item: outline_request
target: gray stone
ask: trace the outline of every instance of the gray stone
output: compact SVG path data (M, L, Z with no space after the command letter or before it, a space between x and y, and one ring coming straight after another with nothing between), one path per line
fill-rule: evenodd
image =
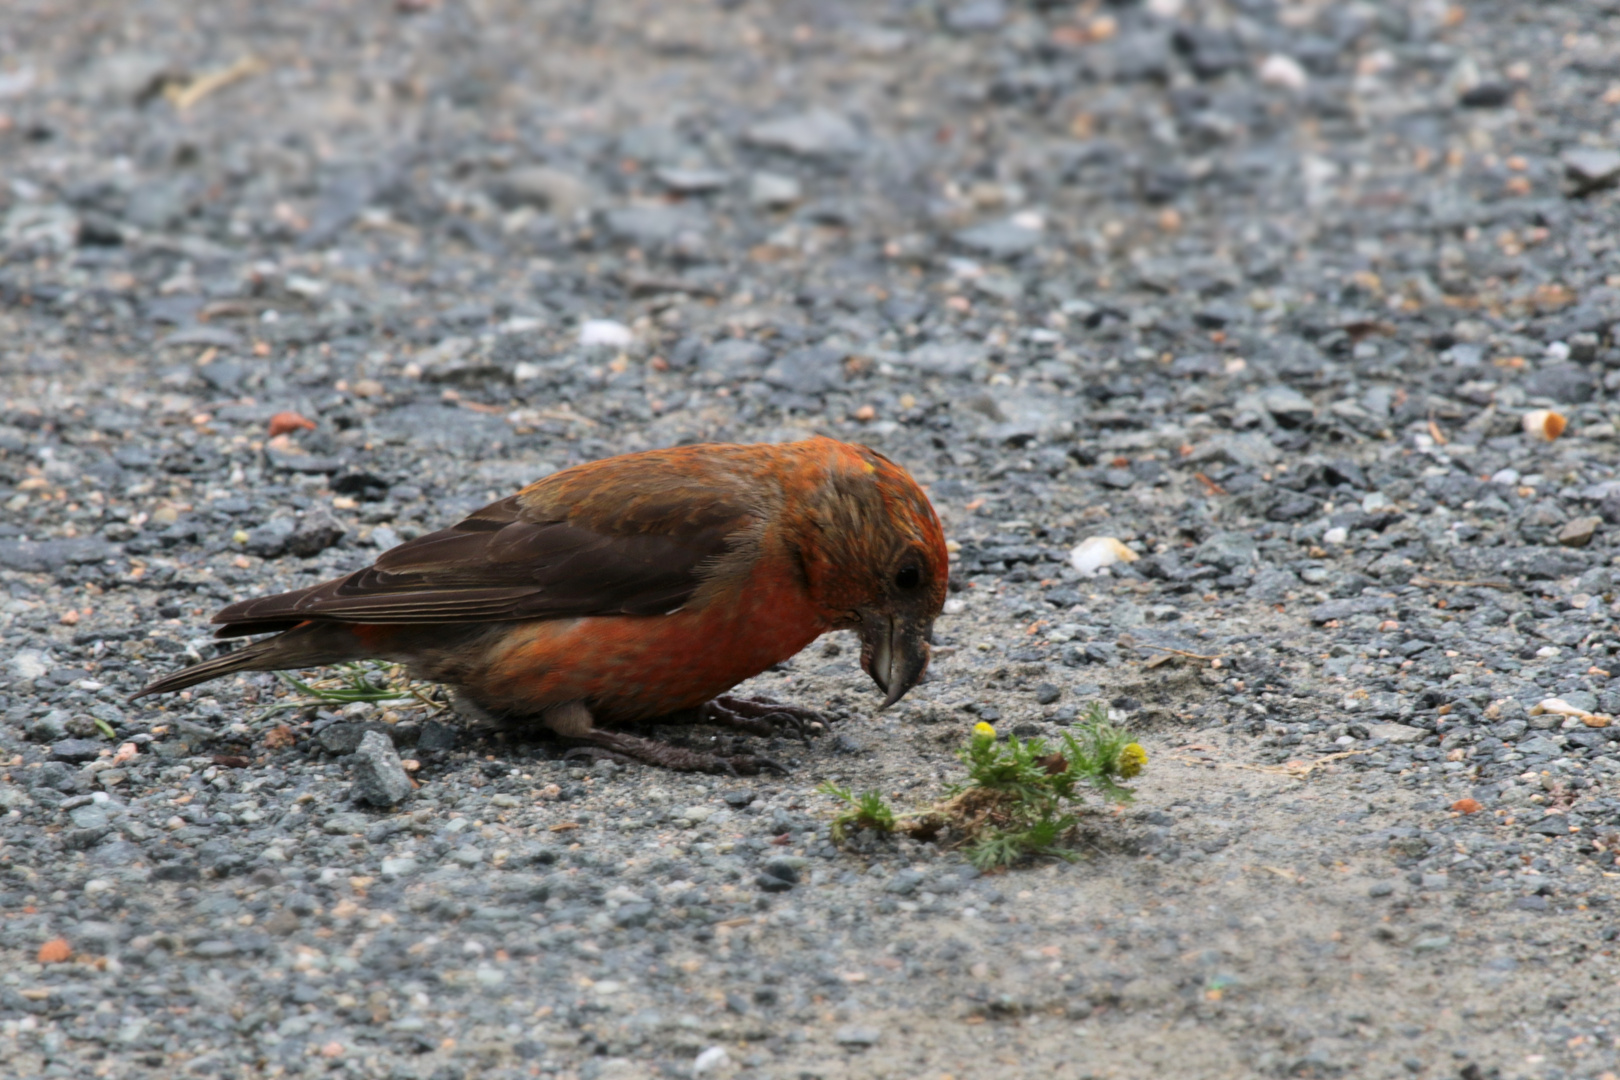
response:
M1561 159L1568 176L1580 191L1589 191L1614 184L1620 177L1620 152L1611 149L1588 147L1575 147L1563 152Z
M0 540L0 568L26 572L53 571L63 566L99 562L116 553L116 549L100 539L88 537L40 541L18 540Z
M1039 245L1041 232L1011 221L1002 221L983 224L958 231L953 237L956 243L969 252L997 260L1013 259L1033 251Z
M866 1048L877 1044L881 1038L881 1030L875 1027L859 1025L847 1025L837 1028L834 1034L834 1040L838 1045L851 1047Z
M248 531L248 535L244 547L248 553L267 559L277 558L286 552L290 540L297 527L297 522L291 518L276 518L264 525Z
M423 724L416 742L416 751L422 753L448 751L454 748L457 740L457 729L436 720L430 719Z
M919 346L899 358L899 363L912 368L923 374L954 378L969 378L988 361L983 346L967 342L942 343L936 342Z
M1261 468L1276 462L1281 459L1281 451L1263 434L1251 432L1228 434L1213 437L1204 443L1197 445L1187 460L1190 464L1199 465L1214 462L1223 462L1251 469Z
M917 891L925 879L925 875L918 871L909 869L905 869L896 873L885 885L885 891L896 895L907 896Z
M1395 744L1414 743L1422 741L1429 733L1424 729L1402 724L1384 723L1366 725L1370 737L1384 740Z
M1556 537L1559 544L1566 547L1586 547L1603 523L1601 518L1593 516L1574 518L1560 528Z
M106 743L92 739L67 739L53 744L51 748L51 758L56 761L80 763L94 760L99 757L102 749L106 747Z
M527 206L549 211L560 218L571 218L577 211L590 208L594 198L594 189L587 181L569 172L549 166L528 166L510 171L493 184L493 195L507 207Z
M236 943L222 939L212 939L199 942L192 946L190 951L194 956L205 959L215 959L236 955L240 950Z
M1534 834L1552 837L1562 837L1570 835L1573 829L1569 818L1561 814L1549 814L1528 827L1527 831Z
M181 328L164 338L162 344L169 346L201 345L229 349L239 348L244 342L241 335L227 327L215 325L194 325Z
M1038 704L1046 705L1056 703L1062 695L1061 689L1052 683L1039 683L1035 689L1035 698Z
M721 170L697 168L686 168L666 166L656 170L654 175L659 182L671 190L681 194L704 194L723 189L729 180L729 175Z
M807 864L807 860L801 856L779 856L769 859L764 866L764 872L790 883L797 883L800 879L801 872Z
M189 182L183 176L162 179L140 184L131 192L124 216L132 223L144 229L162 231L173 229L179 225L190 209L192 198Z
M672 243L683 231L704 229L702 218L681 208L669 206L634 206L609 211L602 217L608 233L620 241L650 248Z
M770 351L756 342L735 338L729 338L717 342L705 351L699 363L700 370L728 379L755 377L767 364L770 358Z
M328 513L323 510L316 510L305 514L298 522L295 528L286 540L286 552L299 557L310 557L338 544L346 534L346 528Z
M353 768L355 795L360 801L379 806L394 806L406 800L413 791L412 783L391 740L381 732L367 731L355 753Z
M99 829L104 828L110 823L107 811L100 805L92 803L74 808L68 815L75 828L84 829Z
M832 158L855 154L862 148L863 140L859 132L846 117L825 109L816 109L802 114L758 123L748 128L744 135L745 141L757 147L785 152L810 159Z
M65 738L68 734L67 725L70 715L64 710L56 709L29 723L27 730L27 736L30 741L41 743L51 743Z
M327 752L337 755L353 754L359 747L362 739L370 728L366 724L346 722L331 723L316 734L316 739Z
M1314 416L1316 411L1313 403L1299 391L1287 386L1277 386L1266 389L1260 396L1260 405L1286 427L1298 427L1308 423Z
M753 173L749 185L749 202L756 207L771 210L783 209L799 202L803 196L802 186L796 178L766 171Z
M1584 404L1592 400L1596 387L1592 373L1585 368L1574 364L1554 364L1536 371L1527 376L1522 385L1527 396L1549 399L1558 404L1569 405Z
M1005 0L964 0L952 6L945 12L944 21L948 28L959 33L972 33L993 31L1001 27L1008 19L1008 8Z
M323 831L332 835L350 835L364 833L372 822L369 816L359 812L342 812L328 817L322 824Z
M848 351L828 346L809 346L785 352L766 368L762 376L767 383L778 388L809 396L821 395L841 386L845 380L843 363Z
M1194 558L1199 562L1216 567L1229 573L1251 566L1259 562L1259 549L1254 539L1246 533L1233 531L1223 531L1212 534L1193 551Z
M1327 601L1311 609L1309 617L1313 623L1321 624L1329 621L1340 620L1357 615L1383 612L1391 608L1391 601L1378 597L1354 597Z
M1562 751L1562 747L1550 737L1543 735L1539 735L1519 742L1516 747L1519 753L1528 756L1542 756L1549 757L1559 755Z
M132 50L118 52L96 59L80 80L78 88L84 100L122 106L132 105L154 91L162 78L172 70L170 59L158 53Z

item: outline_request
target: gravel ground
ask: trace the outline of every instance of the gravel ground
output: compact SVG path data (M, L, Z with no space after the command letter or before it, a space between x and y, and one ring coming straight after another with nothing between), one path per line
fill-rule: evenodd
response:
M8 1076L713 1077L1606 1077L1620 1069L1613 903L1620 829L1616 596L1620 173L1620 10L1605 2L1128 3L400 0L397 5L19 1L0 28L0 1071ZM783 440L813 431L872 444L914 469L960 547L931 679L882 717L848 640L829 639L750 685L842 718L815 745L749 743L796 766L789 777L735 780L561 762L559 745L502 738L425 708L272 711L288 688L253 675L133 707L124 698L150 676L212 654L205 619L222 602L322 581L567 463L688 440ZM866 836L832 847L827 778L919 807L938 797L973 722L1048 734L1101 698L1151 752L1134 807L1086 815L1075 862L979 877L951 850ZM1066 560L1087 536L1117 536L1142 557L1087 579ZM1569 420L1556 442L1526 433L1524 415L1548 407ZM418 763L415 789L399 792L395 754Z

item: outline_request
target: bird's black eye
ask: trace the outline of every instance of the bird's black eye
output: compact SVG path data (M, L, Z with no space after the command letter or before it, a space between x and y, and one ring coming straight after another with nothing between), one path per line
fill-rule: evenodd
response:
M916 566L908 564L900 569L895 576L895 583L898 588L904 590L910 590L919 586L921 582L921 572Z

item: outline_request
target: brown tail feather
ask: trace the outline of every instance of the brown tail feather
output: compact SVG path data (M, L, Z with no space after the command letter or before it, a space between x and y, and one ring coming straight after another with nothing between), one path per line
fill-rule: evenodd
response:
M346 626L331 624L305 624L268 639L254 643L225 655L180 670L153 682L132 696L130 702L149 695L173 692L229 674L245 671L269 671L311 667L365 658L371 653Z

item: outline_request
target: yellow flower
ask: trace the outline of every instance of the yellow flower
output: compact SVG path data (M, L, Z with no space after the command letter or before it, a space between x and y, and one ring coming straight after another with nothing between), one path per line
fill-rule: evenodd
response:
M1147 753L1141 745L1133 742L1124 747L1119 754L1117 765L1117 772L1124 778L1131 778L1139 774L1147 763L1148 759Z
M996 737L996 729L988 722L981 721L976 723L973 729L974 735L979 738L984 738L994 740Z

